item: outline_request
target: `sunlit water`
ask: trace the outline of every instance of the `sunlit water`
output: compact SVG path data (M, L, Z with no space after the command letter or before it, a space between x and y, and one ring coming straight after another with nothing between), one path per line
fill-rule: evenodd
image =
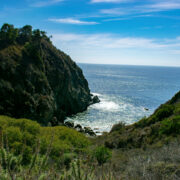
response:
M145 116L149 116L158 106L166 101L172 97L176 92L180 90L180 68L168 67L137 66L111 65L102 65L82 64L78 64L82 69L85 76L88 81L91 92L99 97L101 101L100 103L92 105L84 112L68 118L65 120L70 120L75 122L75 124L80 124L83 126L88 126L93 129L97 129L100 133L104 131L109 131L113 125L121 121L125 122L126 124L130 124L135 122ZM145 110L147 107L149 111Z

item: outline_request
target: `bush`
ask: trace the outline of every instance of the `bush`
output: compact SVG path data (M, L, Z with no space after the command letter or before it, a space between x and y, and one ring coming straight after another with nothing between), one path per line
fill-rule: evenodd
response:
M172 115L174 110L174 106L173 105L163 104L165 105L161 105L155 112L155 113L145 120L145 118L142 122L144 123L144 126L148 126L157 122L161 121L166 118L167 118Z
M155 114L158 120L160 121L164 118L169 117L171 115L172 115L174 108L172 105L163 105L162 108L159 109Z
M37 148L37 143L41 155L45 155L47 151L51 150L49 154L51 159L57 164L59 157L66 153L78 153L86 151L90 143L89 139L82 134L73 129L68 128L63 126L51 127L41 127L37 122L25 119L16 119L5 116L0 116L0 136L3 135L3 139L6 146L10 148L10 151L17 155L23 153L23 164L29 164L31 157Z
M144 127L147 125L147 119L148 118L144 117L143 118L139 120L139 121L134 124L134 126L138 128L139 127L143 128Z
M180 116L176 116L176 117L171 118L173 119L168 119L162 122L162 125L160 129L160 134L164 134L168 135L173 134L180 134Z
M119 131L120 131L125 127L125 123L124 122L120 122L117 124L113 125L113 126L110 132Z
M101 147L97 147L95 151L95 157L98 162L99 165L103 165L105 163L110 159L112 155L111 151L107 148L103 146L99 146Z

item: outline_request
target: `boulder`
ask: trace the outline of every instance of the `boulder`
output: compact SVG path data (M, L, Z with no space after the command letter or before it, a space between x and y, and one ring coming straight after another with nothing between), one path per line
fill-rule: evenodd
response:
M74 128L79 132L84 132L84 131L81 125L79 124L77 124Z
M85 133L91 136L96 136L95 132L89 127L84 127Z
M100 102L100 98L99 100L98 96L95 96L92 98L93 104L98 103Z
M66 124L64 125L70 128L74 128L74 122L68 121L67 121L63 124Z

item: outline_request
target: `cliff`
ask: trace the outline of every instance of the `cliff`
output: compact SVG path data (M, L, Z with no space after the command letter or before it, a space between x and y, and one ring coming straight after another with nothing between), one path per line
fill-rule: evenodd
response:
M38 30L32 31L32 26L25 26L22 28L16 29L13 25L5 24L1 27L0 36L0 114L18 118L28 118L39 122L46 125L50 121L54 126L63 121L65 117L85 110L91 102L92 102L87 80L84 78L82 70L71 59L68 55L54 47L49 37L47 37L45 32Z

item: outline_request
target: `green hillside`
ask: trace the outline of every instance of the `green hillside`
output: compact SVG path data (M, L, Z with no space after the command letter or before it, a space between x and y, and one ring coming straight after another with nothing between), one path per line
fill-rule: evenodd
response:
M179 127L180 121L180 102L179 104L180 93L177 93L171 100L161 106L149 117L143 119L134 124L126 126L123 123L115 124L110 133L105 133L101 136L90 138L74 130L63 126L51 127L42 127L37 122L25 119L15 119L5 116L0 116L0 121L1 151L0 155L1 173L1 179L48 179L81 180L90 179L99 180L110 179L114 180L123 179L137 180L152 179L178 179L180 176L180 163L179 159L180 155L180 143L179 139L180 135Z
M159 146L170 141L175 138L177 138L180 134L180 92L178 92L173 98L164 104L163 104L149 117L145 117L143 118L139 121L134 124L126 126L124 123L121 123L114 125L110 133L106 136L106 135L102 137L102 139L107 147L112 148L137 148L146 147L150 145L159 145Z

